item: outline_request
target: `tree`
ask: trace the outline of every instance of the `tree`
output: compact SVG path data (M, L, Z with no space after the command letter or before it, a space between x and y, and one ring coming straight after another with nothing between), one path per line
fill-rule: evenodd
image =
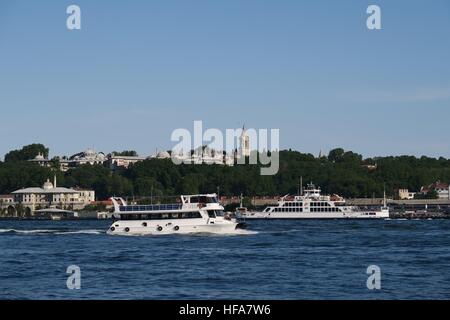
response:
M5 162L9 162L24 161L32 159L34 159L38 154L42 154L45 158L47 158L50 150L43 145L41 144L31 144L29 145L23 147L23 148L19 150L15 150L11 151L5 155Z
M332 162L338 162L342 160L344 153L344 149L340 148L337 148L330 151L328 156L328 160Z
M437 199L439 198L438 193L434 190L431 191L426 193L419 193L415 194L414 199Z

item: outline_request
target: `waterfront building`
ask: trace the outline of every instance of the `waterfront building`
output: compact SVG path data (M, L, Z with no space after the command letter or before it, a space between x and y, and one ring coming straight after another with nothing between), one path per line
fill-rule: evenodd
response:
M414 192L409 192L409 190L407 189L399 189L399 199L402 200L411 200L415 198L416 193Z
M431 184L427 186L422 186L420 191L422 194L426 194L430 192L435 191L437 194L439 199L450 199L450 187L448 183L444 183L439 181L435 181L437 182Z
M10 206L14 204L14 196L12 195L0 195L0 214L3 209L7 209Z
M67 188L63 187L58 187L56 184L56 175L54 178L54 183L51 183L49 179L44 183L42 187L30 187L14 191L12 195L14 199L10 205L20 205L25 208L26 213L32 214L37 210L45 208L67 209L74 210L80 210L95 200L95 191L91 190Z

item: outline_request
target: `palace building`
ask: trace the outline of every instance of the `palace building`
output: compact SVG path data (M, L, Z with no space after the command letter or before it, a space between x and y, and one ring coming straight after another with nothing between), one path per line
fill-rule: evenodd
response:
M78 210L82 209L87 205L94 201L95 201L95 191L92 190L76 189L61 187L56 186L56 175L54 178L54 183L51 183L49 179L44 183L42 187L31 187L18 190L11 193L14 198L14 204L19 204L24 207L28 214L32 214L37 210L48 208L63 209Z

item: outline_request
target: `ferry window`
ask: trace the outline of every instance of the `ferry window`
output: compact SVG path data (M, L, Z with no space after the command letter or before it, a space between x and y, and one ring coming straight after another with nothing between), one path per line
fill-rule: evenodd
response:
M162 215L162 219L168 219L169 218L169 214L167 213L163 213Z
M224 211L220 210L216 210L216 216L223 217L225 215Z
M173 213L172 212L171 217L175 219L179 218L179 213Z
M216 215L214 210L208 210L210 211L206 211L208 212L208 216L211 218L216 218Z

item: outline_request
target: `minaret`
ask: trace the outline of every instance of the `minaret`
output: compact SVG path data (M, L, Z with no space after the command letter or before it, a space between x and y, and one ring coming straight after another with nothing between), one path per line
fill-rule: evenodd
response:
M250 152L249 137L246 132L245 125L243 125L242 132L240 139L240 155L246 157L250 156Z
M56 173L54 176L54 180L53 187L56 188L57 186L56 182L57 183L56 177Z

